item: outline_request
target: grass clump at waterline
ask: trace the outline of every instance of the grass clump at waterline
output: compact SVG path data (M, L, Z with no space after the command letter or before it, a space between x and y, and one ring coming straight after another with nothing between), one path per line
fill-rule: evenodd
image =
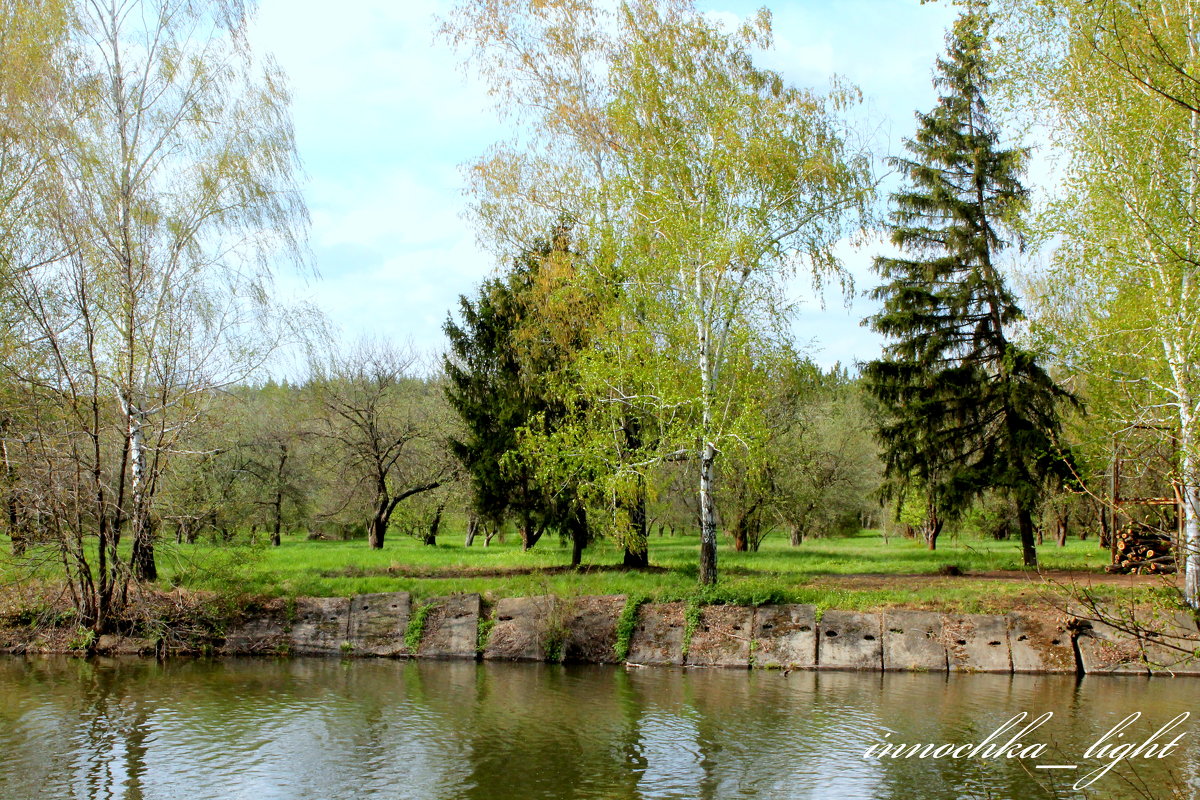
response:
M582 569L570 569L570 546L547 536L530 551L522 551L516 537L484 547L479 540L470 548L444 534L440 545L427 546L412 538L391 536L382 550L370 550L365 540L310 541L300 536L285 536L281 547L243 548L245 556L238 559L236 581L228 573L228 546L201 540L194 544L161 543L158 549L161 587L272 597L338 596L397 591L411 592L415 603L458 592L479 593L491 603L503 597L553 594L563 596L622 594L655 602L700 600L705 603L751 605L791 602L851 610L906 607L988 613L1045 601L1046 585L1036 571L1022 571L1019 541L944 537L937 551L930 551L919 541L893 537L887 541L872 530L849 536L811 540L793 548L781 534L766 538L758 552L735 552L727 545L720 548L718 585L700 592L697 586L698 538L690 535L650 537L651 570L620 570L621 553L613 544L602 541L585 550ZM1092 539L1038 548L1042 571L1064 582L1075 578L1062 572L1100 576L1110 556ZM1133 588L1112 583L1092 587L1101 598L1153 600L1161 590L1150 584ZM20 567L0 559L0 582L5 582ZM954 564L964 575L938 574Z

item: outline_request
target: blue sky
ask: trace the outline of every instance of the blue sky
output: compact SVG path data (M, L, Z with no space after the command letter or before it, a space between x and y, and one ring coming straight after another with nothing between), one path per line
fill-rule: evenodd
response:
M503 135L483 86L460 68L458 56L434 35L435 18L449 3L434 0L261 0L252 36L258 50L271 52L290 78L298 146L306 172L305 191L312 219L310 241L318 279L286 273L279 277L280 292L319 305L346 340L364 334L406 342L429 354L444 347L441 327L448 311L497 266L461 215L464 204L461 168ZM760 61L798 85L824 88L831 74L843 75L863 90L868 114L878 127L881 155L899 151L902 138L912 134L914 110L927 110L937 97L931 85L932 67L955 11L947 1L922 4L917 0L777 0L766 5L773 11L776 47ZM823 304L799 281L793 291L802 301L794 331L822 365L873 358L879 351L879 341L858 323L873 307L861 298L847 305L836 289L827 293ZM842 255L861 292L875 283L869 265L875 248L845 248ZM698 0L705 12L742 17L753 13L764 3L739 0Z

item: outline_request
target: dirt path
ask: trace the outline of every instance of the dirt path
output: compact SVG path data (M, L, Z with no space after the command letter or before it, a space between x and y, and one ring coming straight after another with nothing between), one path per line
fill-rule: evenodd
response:
M925 588L938 585L952 586L984 580L1018 584L1027 584L1032 588L1048 588L1056 586L1081 586L1155 587L1163 585L1164 580L1174 581L1173 576L1111 574L1077 570L1046 570L1039 573L1029 573L1018 570L998 570L985 572L973 572L958 576L948 576L930 573L912 574L889 574L885 573L815 576L813 583L857 590L911 588Z

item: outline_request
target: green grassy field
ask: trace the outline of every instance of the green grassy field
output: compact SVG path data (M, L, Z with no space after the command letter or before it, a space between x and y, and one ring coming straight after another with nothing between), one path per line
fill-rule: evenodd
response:
M228 551L205 544L163 547L161 557L164 582L194 589L221 589L233 580L248 593L274 595L345 596L365 592L408 591L421 598L459 592L478 592L490 598L527 595L641 594L659 600L682 599L696 594L698 539L682 537L651 537L650 558L654 571L634 572L605 569L620 562L620 553L609 543L600 543L586 550L583 571L566 571L571 551L555 539L543 540L531 551L522 552L514 540L484 548L480 540L468 549L457 538L429 548L410 538L392 537L381 551L371 551L364 541L334 542L286 539L281 547L245 550L243 563L228 564ZM864 531L852 537L813 540L792 548L782 536L767 538L759 552L736 553L727 545L719 549L720 584L710 597L733 602L810 602L820 606L861 609L899 605L986 611L1019 605L1045 589L1041 574L1029 570L1022 579L994 580L971 575L1022 569L1018 542L946 538L933 553L916 541L894 538L885 543L876 531ZM1109 557L1094 541L1071 540L1063 549L1050 544L1039 549L1043 572L1077 571L1100 572ZM962 577L940 577L937 572L952 564L967 574ZM873 580L845 580L844 576L880 576Z
M611 568L620 562L620 552L604 541L586 550L583 570L568 570L570 550L556 539L543 539L532 551L522 552L514 536L503 544L463 546L460 537L443 536L441 544L430 548L411 538L391 537L383 550L371 550L365 541L313 541L286 536L281 548L162 543L158 550L161 587L273 596L347 596L367 592L407 591L419 598L474 591L493 601L504 596L634 594L657 600L684 599L697 596L698 539L692 536L650 538L651 571L624 571ZM720 585L703 596L707 601L747 603L806 602L824 608L867 609L895 606L986 612L1045 602L1057 591L1044 580L1067 581L1064 571L1101 573L1109 555L1093 541L1071 540L1064 549L1048 544L1038 549L1042 570L1001 577L985 573L1023 570L1018 542L945 537L933 553L917 541L893 538L886 542L876 531L863 531L853 537L813 540L792 548L782 536L768 537L759 552L736 553L724 542L719 551ZM1100 586L1101 594L1152 598L1163 589ZM951 564L966 574L960 577L938 575ZM18 566L8 563L6 579L16 579Z

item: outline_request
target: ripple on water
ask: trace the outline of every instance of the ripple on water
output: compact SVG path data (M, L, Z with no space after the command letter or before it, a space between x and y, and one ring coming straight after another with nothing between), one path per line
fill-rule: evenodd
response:
M923 798L1044 797L1020 766L864 760L861 752L885 734L909 742L968 741L1020 710L1055 710L1054 736L1069 750L1122 711L1135 707L1150 716L1190 705L1195 691L1191 682L1110 680L1106 683L1042 677L780 673L465 663L339 662L332 660L185 662L152 669L135 664L94 674L50 660L0 663L0 799L45 800L62 797L162 800L339 800L343 798L485 798L491 800L550 798ZM1197 753L1192 742L1174 767L1196 769Z

